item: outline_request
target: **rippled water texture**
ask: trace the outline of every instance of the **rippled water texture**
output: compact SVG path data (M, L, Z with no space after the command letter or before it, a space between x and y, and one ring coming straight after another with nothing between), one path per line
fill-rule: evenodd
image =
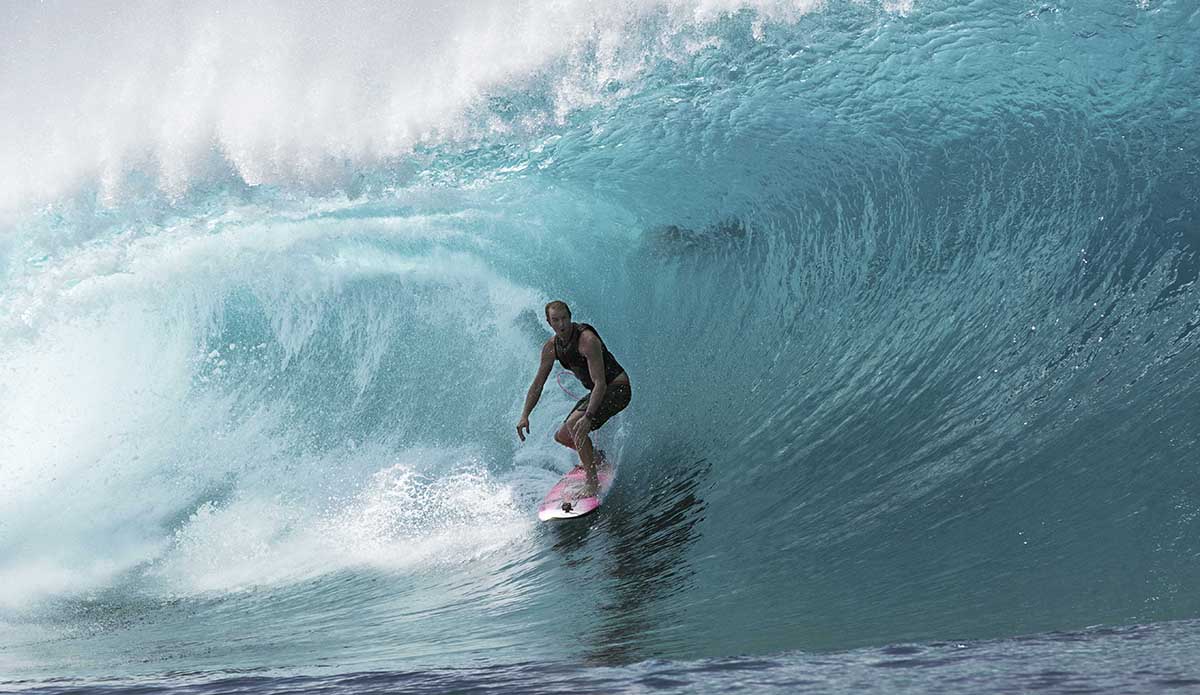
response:
M1200 294L1200 128L1197 121L1200 13L1192 2L1028 3L700 1L588 4L540 4L224 5L8 6L0 67L0 283L0 682L21 688L432 690L489 685L558 692L548 681L615 690L760 687L855 691L1155 689L1194 685L1200 573ZM633 379L633 403L597 435L621 472L602 510L576 523L538 524L536 502L573 461L550 437L582 389L569 378L549 381L523 446L512 434L547 330L541 307L556 297L597 328Z

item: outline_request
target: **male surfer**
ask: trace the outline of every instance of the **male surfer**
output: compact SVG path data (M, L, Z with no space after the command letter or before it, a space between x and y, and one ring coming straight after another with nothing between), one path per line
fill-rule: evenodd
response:
M557 442L577 451L587 477L583 496L594 495L599 483L590 432L599 428L609 419L628 405L631 398L630 380L622 367L603 342L595 329L589 324L572 322L570 309L564 302L555 300L545 306L546 320L555 333L542 347L539 367L527 394L522 415L516 427L519 438L524 441L529 429L529 416L539 400L543 387L556 359L576 376L590 392L579 401L564 421L555 436Z

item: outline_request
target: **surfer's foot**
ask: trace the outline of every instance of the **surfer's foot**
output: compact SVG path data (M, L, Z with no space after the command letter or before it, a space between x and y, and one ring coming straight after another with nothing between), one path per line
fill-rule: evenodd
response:
M589 481L580 489L579 496L581 498L595 497L598 493L599 485L598 481L594 482Z

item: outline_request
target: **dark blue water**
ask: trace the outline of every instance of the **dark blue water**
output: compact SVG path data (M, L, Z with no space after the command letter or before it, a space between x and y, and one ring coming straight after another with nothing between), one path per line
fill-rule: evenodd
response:
M727 690L735 687L880 692L1152 690L1194 686L1200 575L1200 256L1200 132L1196 118L1200 8L1188 3L706 3L682 1L601 7L567 1L546 9L498 2L460 10L431 5L134 7L10 6L4 31L0 218L0 685L13 689L158 691ZM633 379L633 404L597 435L621 471L603 510L577 523L539 525L533 509L573 457L550 437L575 399L550 380L523 445L512 434L547 329L541 307L560 298L599 330Z
M540 661L479 668L353 673L330 676L285 676L248 673L174 673L139 682L58 680L50 682L18 683L18 692L51 694L82 693L430 693L453 692L604 693L627 692L728 692L733 691L823 693L858 692L917 693L944 692L1019 693L1148 692L1186 692L1200 686L1194 659L1180 658L1180 648L1196 650L1194 621L1023 637L984 642L945 642L910 644L820 654L786 653L762 657L729 657L680 662L653 660L616 667Z

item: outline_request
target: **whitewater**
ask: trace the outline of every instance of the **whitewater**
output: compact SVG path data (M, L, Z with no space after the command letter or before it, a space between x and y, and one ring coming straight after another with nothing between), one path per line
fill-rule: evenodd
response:
M477 689L561 692L777 690L781 692L1146 691L1200 686L1200 202L1200 7L1192 2L649 0L634 2L73 3L52 1L0 8L0 655L0 690L27 692L436 692ZM523 445L513 432L548 329L542 307L557 298L600 331L633 380L633 403L597 434L622 471L604 507L580 521L539 524L536 503L575 460L551 435L583 389L569 376L549 380Z

